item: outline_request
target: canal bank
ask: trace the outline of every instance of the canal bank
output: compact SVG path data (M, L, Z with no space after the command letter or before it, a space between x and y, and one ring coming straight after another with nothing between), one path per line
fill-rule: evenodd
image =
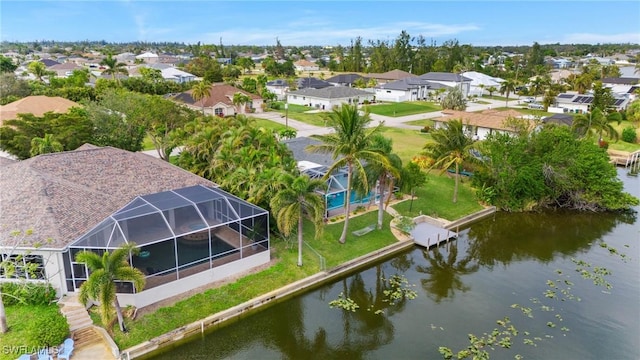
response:
M392 228L392 231L399 242L362 256L330 269L323 271L273 291L257 297L236 306L191 323L132 347L126 349L121 352L121 359L149 358L167 349L178 346L205 334L244 318L251 314L262 310L295 296L323 285L336 279L357 271L375 262L389 258L414 246L410 238ZM453 224L456 228L465 228L474 222L489 216L495 212L495 208L489 208L450 223L442 224L445 226ZM393 214L394 210L388 211Z

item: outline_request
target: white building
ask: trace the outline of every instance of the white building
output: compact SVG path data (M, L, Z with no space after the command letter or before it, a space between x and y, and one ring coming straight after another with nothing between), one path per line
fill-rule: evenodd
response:
M308 106L312 108L323 110L330 110L343 104L361 104L365 101L373 101L374 97L374 93L348 87L331 87L316 89L308 88L290 92L287 95L287 103Z

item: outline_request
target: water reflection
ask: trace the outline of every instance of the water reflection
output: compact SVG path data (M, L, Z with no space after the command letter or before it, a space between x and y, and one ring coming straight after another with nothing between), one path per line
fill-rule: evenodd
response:
M437 303L447 298L453 298L456 291L467 292L471 287L463 283L462 276L476 272L480 266L474 257L469 253L462 259L458 261L458 247L457 242L449 242L445 246L435 248L431 250L423 250L422 254L428 265L420 265L415 268L420 273L428 274L429 278L424 278L420 280L422 287L426 290L428 295Z

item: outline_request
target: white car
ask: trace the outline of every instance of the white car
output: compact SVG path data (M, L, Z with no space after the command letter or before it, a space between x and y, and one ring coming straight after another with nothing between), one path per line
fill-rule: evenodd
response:
M527 103L533 103L535 102L535 98L531 97L527 97L527 98L522 99L522 102Z

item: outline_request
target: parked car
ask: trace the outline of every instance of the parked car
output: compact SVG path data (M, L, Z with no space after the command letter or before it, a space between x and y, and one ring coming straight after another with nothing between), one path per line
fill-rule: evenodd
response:
M533 103L535 102L535 98L531 97L527 97L527 98L522 99L522 102L527 103Z
M543 104L537 103L529 103L528 107L529 109L544 110L545 108Z

